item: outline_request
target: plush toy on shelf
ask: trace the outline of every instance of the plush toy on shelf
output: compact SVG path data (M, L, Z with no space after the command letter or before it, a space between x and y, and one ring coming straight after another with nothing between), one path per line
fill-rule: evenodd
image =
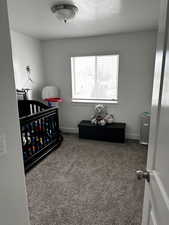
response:
M104 125L113 123L114 121L114 116L111 114L109 114L107 113L105 108L104 105L99 104L95 106L95 108L94 112L95 112L91 119L91 122L92 124L104 126Z
M104 119L105 120L107 124L112 124L114 121L114 116L111 114L107 114Z

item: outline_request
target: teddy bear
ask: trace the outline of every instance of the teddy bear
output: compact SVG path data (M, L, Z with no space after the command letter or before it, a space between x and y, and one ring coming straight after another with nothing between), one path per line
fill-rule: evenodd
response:
M95 106L94 115L92 115L91 120L91 122L92 124L104 126L104 125L113 123L114 119L114 116L112 114L110 115L107 113L105 108L104 105L99 104Z

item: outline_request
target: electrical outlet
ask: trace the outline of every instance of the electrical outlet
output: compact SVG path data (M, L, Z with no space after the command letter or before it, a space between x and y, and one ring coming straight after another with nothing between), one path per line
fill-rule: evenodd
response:
M7 153L6 142L6 135L1 133L0 134L0 156L1 156Z

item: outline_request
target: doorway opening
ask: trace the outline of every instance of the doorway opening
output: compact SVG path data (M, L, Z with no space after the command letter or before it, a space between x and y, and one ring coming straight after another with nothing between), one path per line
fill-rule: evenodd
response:
M144 190L144 182L136 179L135 171L139 169L146 170L152 92L153 84L159 8L159 0L140 1L136 0L123 2L115 0L111 2L107 0L98 8L98 3L94 0L89 4L82 1L73 1L78 8L78 12L72 20L61 21L52 14L51 9L53 2L43 0L40 4L32 0L28 2L25 0L18 6L17 0L8 0L8 11L9 15L14 71L18 102L24 165L25 165L27 191L31 224L51 225L55 224L64 225L84 224L92 225L96 224L113 225L141 225Z

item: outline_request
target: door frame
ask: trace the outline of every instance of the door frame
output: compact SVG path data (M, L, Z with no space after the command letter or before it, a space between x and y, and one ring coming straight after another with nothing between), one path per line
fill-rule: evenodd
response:
M156 51L155 63L154 76L153 88L152 97L151 116L150 129L150 133L148 150L147 169L149 171L151 171L155 169L156 154L157 148L157 144L159 125L159 120L161 107L161 103L163 87L165 68L166 57L167 45L169 26L169 0L161 0L160 4L160 14L158 24L157 44ZM142 221L142 225L148 224L150 219L150 212L151 208L149 200L150 193L149 192L149 187L146 181L145 185L144 200L143 204Z

